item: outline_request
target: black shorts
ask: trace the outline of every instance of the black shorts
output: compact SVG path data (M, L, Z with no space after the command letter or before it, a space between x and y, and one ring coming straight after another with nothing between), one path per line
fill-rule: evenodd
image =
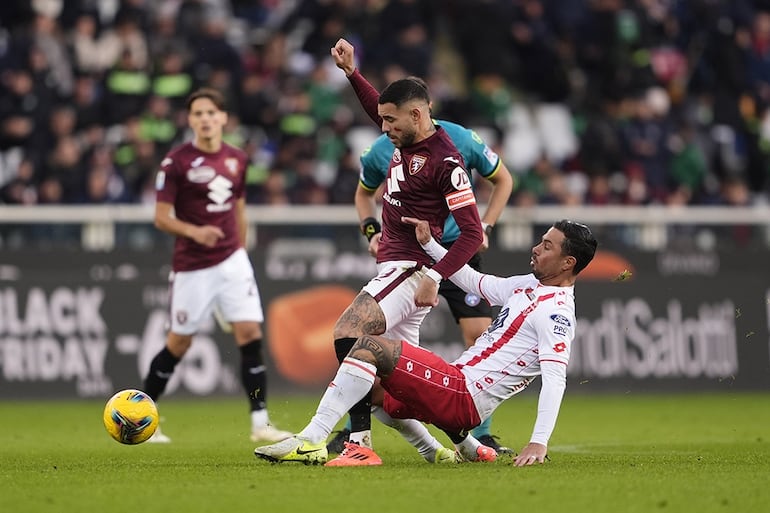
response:
M485 300L474 294L467 293L461 289L449 280L443 280L440 285L439 290L439 294L445 298L449 306L451 312L456 322L464 318L476 318L483 317L492 318L492 310L490 304ZM481 271L481 256L478 252L469 260L468 265L477 271Z

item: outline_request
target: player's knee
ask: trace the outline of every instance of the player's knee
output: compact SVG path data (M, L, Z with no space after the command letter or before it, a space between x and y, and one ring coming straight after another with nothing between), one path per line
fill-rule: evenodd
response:
M184 335L180 335L172 333L167 339L166 345L170 353L174 355L175 357L180 358L185 354L192 344L192 336Z
M262 339L263 335L260 323L248 321L250 322L236 322L232 323L233 331L233 335L238 345L240 346L255 340Z

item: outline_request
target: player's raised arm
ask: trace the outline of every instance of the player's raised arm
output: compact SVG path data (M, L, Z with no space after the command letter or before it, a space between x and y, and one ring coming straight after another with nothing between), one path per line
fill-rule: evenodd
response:
M343 38L340 38L333 48L331 48L331 55L334 60L336 65L345 73L346 77L350 77L356 69L355 62L355 53L353 45Z
M377 124L378 128L382 128L382 120L378 114L377 106L380 94L360 73L356 68L355 63L354 47L346 39L342 38L331 49L331 54L337 66L343 71L350 82L362 106L369 117Z

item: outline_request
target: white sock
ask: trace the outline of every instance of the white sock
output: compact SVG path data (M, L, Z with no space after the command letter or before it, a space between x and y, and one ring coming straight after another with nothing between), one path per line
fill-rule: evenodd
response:
M436 451L443 446L428 430L422 423L414 419L394 419L380 407L376 406L372 408L372 414L382 423L398 431L404 439L416 448L421 456L430 462L434 462Z
M474 461L478 458L477 449L479 447L482 445L476 438L469 434L463 441L458 444L454 444L460 454L468 461Z
M366 430L362 431L356 432L351 432L349 436L349 441L357 444L363 447L373 448L371 433L371 430Z
M349 357L344 359L337 372L322 398L315 414L308 425L297 436L308 439L315 444L322 442L326 439L339 421L349 410L354 405L366 395L374 384L376 373L376 367L371 364Z
M264 427L269 424L269 420L268 413L266 409L260 410L255 410L251 412L251 419L252 429L256 429Z

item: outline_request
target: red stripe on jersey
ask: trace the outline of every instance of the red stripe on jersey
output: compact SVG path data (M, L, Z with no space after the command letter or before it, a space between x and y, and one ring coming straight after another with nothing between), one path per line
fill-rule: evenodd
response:
M379 302L383 299L408 278L418 269L414 268L410 268L403 272L398 276L381 291L373 298L378 302Z
M348 364L352 366L360 369L364 371L372 376L376 376L376 373L372 372L371 369L370 369L365 366L364 366L357 362L357 360L350 358L345 358L342 363Z
M446 196L446 201L448 206L450 210L452 210L470 205L475 204L475 196L472 189L468 189L463 191L459 191Z
M497 351L508 342L517 333L529 314L533 312L540 303L555 296L555 292L537 298L537 300L519 314L500 338L489 347L484 350L478 355L474 357L467 363L462 365L472 366L477 364Z
M566 366L567 365L565 362L557 360L549 359L542 359L538 361L543 362L551 362L558 363L562 364Z
M484 293L481 286L484 279L486 275L482 274L483 275L479 278L478 285L478 289L483 299L487 301L487 302L491 304L491 302L487 296Z

